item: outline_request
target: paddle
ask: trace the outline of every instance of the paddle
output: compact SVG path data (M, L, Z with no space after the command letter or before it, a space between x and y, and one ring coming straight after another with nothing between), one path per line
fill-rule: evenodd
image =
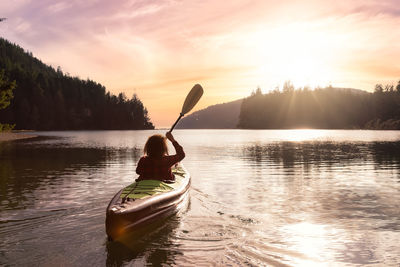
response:
M203 89L200 84L195 84L187 96L182 107L181 113L180 114L178 118L171 128L169 132L172 132L176 125L182 117L192 109L198 102L203 94Z

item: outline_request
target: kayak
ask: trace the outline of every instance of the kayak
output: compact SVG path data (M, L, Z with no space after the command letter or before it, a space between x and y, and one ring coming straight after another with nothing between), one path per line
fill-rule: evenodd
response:
M183 165L177 165L172 168L172 172L175 177L175 181L145 180L137 181L122 189L113 197L108 206L106 212L106 232L110 240L117 240L126 233L131 232L143 225L175 212L180 203L184 201L189 189L191 180L190 175Z

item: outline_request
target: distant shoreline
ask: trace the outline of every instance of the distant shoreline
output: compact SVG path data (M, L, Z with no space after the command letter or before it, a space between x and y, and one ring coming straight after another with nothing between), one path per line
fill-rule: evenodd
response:
M0 135L0 142L12 141L15 140L28 139L37 137L37 135L29 134L21 132L1 132Z

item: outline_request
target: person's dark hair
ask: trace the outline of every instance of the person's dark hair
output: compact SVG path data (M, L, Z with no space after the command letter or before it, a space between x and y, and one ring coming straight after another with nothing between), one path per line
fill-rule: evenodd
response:
M158 134L149 137L145 145L144 150L145 155L146 155L152 158L160 158L165 155L168 155L168 147L166 142L166 138L163 136Z

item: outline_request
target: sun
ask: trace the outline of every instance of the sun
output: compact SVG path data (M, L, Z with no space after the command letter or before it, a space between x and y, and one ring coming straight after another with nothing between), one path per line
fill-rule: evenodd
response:
M292 25L273 30L258 32L252 36L254 47L253 53L254 63L254 76L263 81L272 80L278 81L281 85L284 81L290 80L296 87L302 87L306 86L313 87L322 87L330 85L335 76L332 66L339 52L330 41L333 37L321 32L305 29L303 25Z

